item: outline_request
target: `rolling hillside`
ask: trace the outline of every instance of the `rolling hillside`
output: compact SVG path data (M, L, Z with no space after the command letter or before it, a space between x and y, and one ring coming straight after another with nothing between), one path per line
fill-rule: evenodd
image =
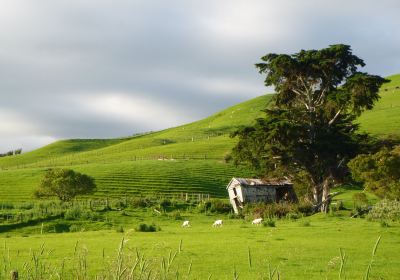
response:
M45 169L49 167L60 166L66 166L86 173L94 177L98 186L97 196L117 196L136 193L146 194L157 193L163 193L167 194L184 192L199 193L206 193L216 197L225 196L225 187L232 176L251 176L252 172L245 168L238 168L223 162L224 156L229 153L235 142L228 134L239 126L250 124L254 119L262 115L261 110L265 107L271 96L266 95L248 101L229 108L216 114L197 122L157 132L125 139L107 140L70 140L60 141L31 152L12 157L0 159L0 200L19 201L31 199L33 189L38 183Z
M0 158L0 201L21 201L31 199L32 190L38 183L44 171L49 167L64 166L84 172L94 177L98 186L97 196L119 196L127 194L179 193L183 192L208 193L215 197L226 197L225 187L232 176L251 176L252 172L244 167L238 168L224 162L224 156L229 153L236 141L228 135L239 126L251 124L255 118L262 116L262 110L271 99L271 95L265 95L234 106L202 120L185 125L156 132L128 138L103 140L90 139L86 140L66 140L57 142L31 152L12 157ZM361 130L380 136L395 135L400 137L400 75L388 77L392 81L384 86L381 91L382 97L373 110L364 113L359 119Z
M359 120L361 130L363 130L375 135L382 135L387 136L391 135L396 136L400 136L400 75L394 75L392 76L386 77L391 80L391 82L383 85L380 94L381 94L381 98L374 107L373 110L365 112L360 116Z

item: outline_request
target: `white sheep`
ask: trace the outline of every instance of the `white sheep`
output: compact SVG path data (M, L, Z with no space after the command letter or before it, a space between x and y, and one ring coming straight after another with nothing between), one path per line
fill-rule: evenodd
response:
M261 225L261 224L263 220L262 218L257 218L252 221L252 225Z
M213 224L212 226L215 227L221 227L223 225L223 221L221 220L216 220Z
M186 220L185 220L182 225L182 227L191 227L190 221Z

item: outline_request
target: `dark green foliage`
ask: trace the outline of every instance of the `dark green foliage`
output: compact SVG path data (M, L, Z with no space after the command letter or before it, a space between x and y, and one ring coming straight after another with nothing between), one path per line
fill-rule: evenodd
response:
M212 200L204 201L200 202L197 206L197 207L200 212L219 213L230 213L232 209L232 207L230 203L224 200L220 199L210 199Z
M81 229L79 225L76 225L74 224L70 226L69 229L70 232L77 232L81 231Z
M119 233L123 233L124 232L124 228L122 226L118 226L116 229L116 232Z
M398 199L400 198L400 146L392 150L385 148L374 154L363 154L358 156L349 162L348 166L350 167L352 176L355 180L363 183L368 191L372 192L381 198Z
M306 227L312 226L311 225L310 221L306 220L305 220L301 222L300 225Z
M289 214L293 214L308 215L313 212L313 208L311 204L305 202L301 202L296 204L284 203L271 203L267 204L263 203L255 204L247 204L243 210L243 214L250 217L281 218L288 217Z
M183 219L181 214L180 211L174 211L169 215L175 220L181 220Z
M149 207L154 205L154 202L152 200L148 198L137 197L129 200L129 205L134 208L144 208Z
M70 230L70 225L65 223L60 223L62 222L54 224L54 229L56 233L69 232Z
M66 210L66 212L64 214L64 219L67 220L88 220L95 221L100 219L99 215L96 213L88 209L84 209L78 206L76 206Z
M263 226L268 227L275 227L276 225L276 224L275 220L272 219L268 219L263 221Z
M152 224L140 223L135 229L135 231L140 232L152 232L161 231L161 229L160 227L155 225L154 223Z
M367 195L363 192L357 192L359 193L354 193L352 197L354 203L354 207L362 207L368 205L368 200Z
M172 203L170 199L162 198L164 199L162 199L158 202L160 209L165 209L170 206L172 205Z
M87 175L79 173L69 169L49 169L45 174L40 183L38 187L34 193L35 197L39 198L55 196L59 198L62 201L69 201L79 195L92 194L96 190L96 186L93 178Z
M357 134L358 127L353 121L364 111L372 108L375 101L379 99L378 91L380 86L387 81L381 77L358 72L357 68L364 66L364 62L352 53L350 46L344 45L333 45L327 48L319 50L303 50L293 55L279 54L268 54L262 58L263 62L256 65L260 73L266 75L265 86L274 86L276 90L272 105L266 110L266 117L258 120L254 126L242 128L232 135L239 137L239 141L233 151L236 163L244 162L253 166L261 175L278 176L286 175L291 177L301 174L311 185L315 202L321 206L321 211L327 212L329 201L322 203L328 199L330 188L334 183L342 182L346 177L346 162L365 149L366 135Z

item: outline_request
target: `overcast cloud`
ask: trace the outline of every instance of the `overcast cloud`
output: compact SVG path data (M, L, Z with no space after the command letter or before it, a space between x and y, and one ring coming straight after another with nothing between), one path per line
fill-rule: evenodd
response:
M272 89L263 88L263 80L254 67L259 58L268 52L293 53L301 49L320 48L337 43L351 44L354 52L366 62L365 70L374 74L387 75L400 72L400 1L370 1L366 0L352 1L291 0L283 1L183 0L179 1L59 0L1 0L0 5L0 152L22 147L25 151L63 138L106 138L130 135L134 133L165 128L197 120L235 103L261 95Z

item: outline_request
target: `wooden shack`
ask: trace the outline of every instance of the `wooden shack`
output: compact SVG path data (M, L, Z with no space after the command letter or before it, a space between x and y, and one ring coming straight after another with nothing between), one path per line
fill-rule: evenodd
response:
M246 203L261 203L259 202L269 203L286 201L291 202L298 201L294 190L293 185L288 179L264 179L242 178L232 178L227 188L232 206L237 215Z

